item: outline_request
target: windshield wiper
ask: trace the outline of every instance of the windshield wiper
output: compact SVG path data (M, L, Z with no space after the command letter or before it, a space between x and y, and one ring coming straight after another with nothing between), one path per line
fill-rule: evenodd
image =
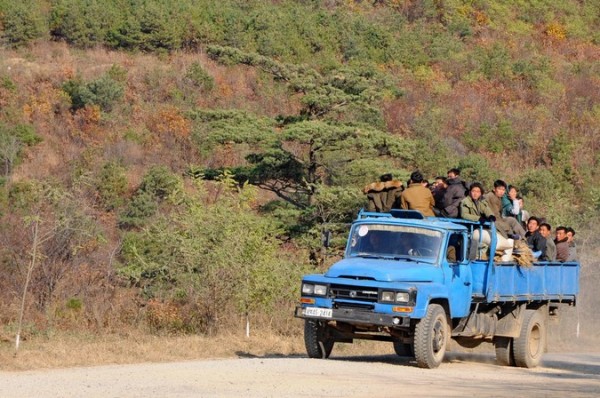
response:
M382 255L377 255L366 253L357 253L357 254L353 256L363 258L382 259L384 259L388 258L389 260L389 257L381 256Z

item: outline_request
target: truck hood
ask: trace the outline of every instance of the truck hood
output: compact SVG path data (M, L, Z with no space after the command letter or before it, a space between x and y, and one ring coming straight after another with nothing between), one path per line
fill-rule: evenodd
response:
M344 259L336 263L326 272L325 276L334 278L338 277L342 277L366 279L373 279L378 281L393 282L431 282L435 281L441 277L441 270L432 264L420 262L386 259L360 258L355 258Z

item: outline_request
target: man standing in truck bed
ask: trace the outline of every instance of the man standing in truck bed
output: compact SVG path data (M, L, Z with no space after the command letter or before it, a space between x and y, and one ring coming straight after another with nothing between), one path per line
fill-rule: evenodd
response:
M423 177L420 171L417 170L412 173L410 177L410 183L408 188L402 192L401 199L401 205L402 209L417 210L421 212L425 216L435 216L433 209L435 202L431 190L422 185Z
M460 177L460 170L455 168L448 170L447 175L448 175L447 182L448 186L443 198L443 208L441 212L442 217L458 218L461 201L465 198L467 190L466 185Z

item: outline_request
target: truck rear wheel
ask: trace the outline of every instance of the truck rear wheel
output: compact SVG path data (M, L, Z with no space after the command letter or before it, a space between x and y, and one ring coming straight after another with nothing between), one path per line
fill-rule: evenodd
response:
M496 360L499 365L504 366L515 366L515 362L513 348L513 339L508 337L494 337L494 344L496 355Z
M304 333L304 340L307 353L310 358L327 359L331 354L334 344L334 340L329 336L327 323L320 321L307 319L305 320Z
M422 368L435 368L440 365L444 357L448 342L449 336L449 328L447 316L443 307L437 304L430 304L427 310L426 316L417 323L414 336L414 349L417 365Z
M514 339L513 344L514 357L516 366L528 368L536 367L539 363L544 352L546 344L546 328L543 316L541 312L537 310L531 310L525 310L523 322L521 328L519 337Z

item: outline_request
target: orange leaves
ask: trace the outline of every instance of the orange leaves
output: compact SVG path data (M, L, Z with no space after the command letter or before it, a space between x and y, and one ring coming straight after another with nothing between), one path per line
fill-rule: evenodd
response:
M489 24L490 20L489 16L484 12L479 10L474 10L473 12L473 16L475 21L478 26L485 26Z
M547 24L543 32L553 41L562 41L566 39L567 35L567 31L564 25L558 22L554 21Z
M173 106L168 106L155 113L157 114L152 115L147 123L149 130L164 138L171 137L175 138L176 141L185 140L189 138L191 130L191 123L181 113L179 109Z
M87 105L84 107L77 110L73 116L73 120L75 123L76 129L73 135L78 136L88 142L101 142L103 138L102 130L98 128L99 123L101 119L102 113L100 107L97 105Z
M23 105L23 113L26 118L31 121L35 119L48 119L53 117L55 106L56 106L67 101L64 91L54 88L49 84L44 83L37 87L35 93L31 94L28 102Z

